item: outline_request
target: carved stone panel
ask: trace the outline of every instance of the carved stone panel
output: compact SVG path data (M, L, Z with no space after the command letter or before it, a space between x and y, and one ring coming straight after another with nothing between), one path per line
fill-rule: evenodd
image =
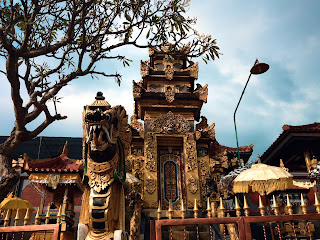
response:
M184 146L186 153L186 165L187 171L191 171L197 169L197 153L195 137L193 133L187 133L184 138Z
M149 127L149 128L151 132L160 133L186 133L190 131L190 126L187 120L185 119L180 115L174 115L170 110L167 114L163 115L161 114L158 118L151 121Z
M198 191L198 183L196 179L192 176L190 176L187 180L187 186L189 191L194 194Z
M156 164L157 152L157 146L155 133L149 133L151 132L147 133L147 136L145 144L146 148L145 155L146 153L146 163L145 165L146 169L147 169L152 172L156 172L157 168Z

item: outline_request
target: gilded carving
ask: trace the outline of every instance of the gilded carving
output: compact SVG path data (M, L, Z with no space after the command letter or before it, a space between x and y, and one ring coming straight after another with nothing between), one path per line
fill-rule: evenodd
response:
M174 70L173 68L173 64L168 62L166 62L164 71L166 79L171 80L173 79Z
M201 122L197 124L196 125L196 130L198 131L202 131L208 127L207 118L205 116L201 116Z
M134 80L133 82L133 97L136 98L140 98L144 89L142 85L142 81L141 81L137 83Z
M186 163L187 171L191 171L197 169L197 162L196 153L197 155L196 146L196 142L193 133L187 133L184 139L184 146L186 150Z
M109 103L106 101L101 92L98 92L95 100L92 104L85 106L83 114L84 141L83 148L85 163L85 176L88 180L88 186L85 187L91 192L82 201L89 204L88 208L84 208L80 215L84 218L80 221L88 223L89 230L86 239L112 239L115 230L124 230L124 214L116 209L124 209L124 197L122 184L124 184L126 178L125 165L125 158L130 151L131 133L128 129L128 119L125 109L121 106L117 106L111 107ZM104 205L96 205L96 198L103 198ZM103 214L95 214L98 208ZM99 222L103 222L103 225L96 227ZM83 211L88 211L88 213L83 213Z
M198 63L194 63L192 64L186 69L190 71L190 76L195 78L196 79L198 78L198 74L199 70Z
M209 138L212 140L215 140L215 131L214 126L215 128L215 123L213 123L213 124L203 129L203 132L207 133Z
M140 66L140 70L141 76L142 78L149 75L150 63L149 59L148 61L143 61L141 60Z
M135 177L142 181L144 180L144 164L145 158L144 156L140 156L130 155L127 157L127 161L130 162L125 167L130 166L130 169L132 173ZM128 169L129 171L129 168L127 168Z
M145 166L149 171L156 172L156 155L157 151L156 144L156 137L154 133L149 133L147 134L146 145L146 164Z
M208 89L208 84L207 84L203 87L199 84L197 84L197 87L194 92L199 94L199 99L206 103L207 103Z
M201 132L200 131L196 131L196 140L200 139L201 135Z
M137 118L136 114L135 114L131 116L130 120L130 124L129 124L132 128L137 130L139 132L144 132L143 125L142 123L137 120Z
M188 181L187 186L188 190L193 194L195 194L198 190L198 184L196 179L192 176L190 176L187 181Z
M170 103L172 103L174 100L175 94L175 90L174 85L165 85L165 94L166 100Z
M155 192L156 188L156 180L151 178L150 176L146 181L145 185L146 189L146 190L149 194L153 194Z
M178 115L174 115L170 110L168 113L164 115L160 114L160 116L156 119L151 121L150 125L149 127L151 132L164 133L186 133L190 131L190 126L187 120L185 120L182 116Z

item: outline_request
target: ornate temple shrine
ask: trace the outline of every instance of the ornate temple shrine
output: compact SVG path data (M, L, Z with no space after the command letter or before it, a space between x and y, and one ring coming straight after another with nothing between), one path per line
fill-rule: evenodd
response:
M209 125L205 116L201 116L201 108L207 101L208 85L203 86L195 83L198 77L198 63L189 62L187 57L189 49L188 45L175 51L173 55L169 55L170 45L159 48L149 48L149 55L150 59L146 61L141 61L141 74L142 80L138 82L133 81L134 114L131 118L130 126L132 131L131 155L127 159L127 168L139 179L143 182L143 209L148 210L158 208L160 202L162 209L167 209L171 201L174 210L180 210L182 200L187 208L193 208L196 199L199 208L206 207L205 202L208 197L214 201L218 201L220 196L217 187L216 182L230 171L238 167L238 161L235 154L237 149L220 145L215 137L215 123ZM245 163L251 155L253 145L240 147L241 162Z

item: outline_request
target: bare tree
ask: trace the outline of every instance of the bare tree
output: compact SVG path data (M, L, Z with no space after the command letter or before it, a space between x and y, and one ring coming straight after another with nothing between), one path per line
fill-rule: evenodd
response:
M114 54L115 50L127 45L143 48L150 46L158 46L168 41L174 42L172 49L182 45L184 41L191 41L190 50L190 57L201 57L206 61L219 56L216 41L209 36L198 34L193 27L195 20L185 16L189 5L188 0L31 0L9 1L1 0L0 5L0 57L6 61L6 68L0 72L5 74L10 84L15 117L15 123L10 135L4 143L0 145L0 200L4 198L16 183L18 176L11 166L11 155L20 144L35 137L53 122L65 118L56 112L50 113L47 106L47 101L56 96L59 91L71 81L84 75L114 77L120 85L121 77L119 73L108 73L96 70L95 65L101 61L122 61L124 65L129 65L130 60L125 56ZM26 128L27 124L38 118L44 112L45 120L32 130ZM21 95L21 88L26 88L27 96ZM149 42L145 41L146 37Z

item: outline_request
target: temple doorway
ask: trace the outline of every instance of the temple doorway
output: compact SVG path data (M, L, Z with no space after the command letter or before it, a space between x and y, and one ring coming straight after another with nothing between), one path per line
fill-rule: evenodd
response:
M163 138L158 139L158 190L158 198L161 202L161 209L168 209L170 200L172 203L173 209L176 210L180 207L181 199L185 199L184 180L184 163L182 143L182 138L179 137Z

